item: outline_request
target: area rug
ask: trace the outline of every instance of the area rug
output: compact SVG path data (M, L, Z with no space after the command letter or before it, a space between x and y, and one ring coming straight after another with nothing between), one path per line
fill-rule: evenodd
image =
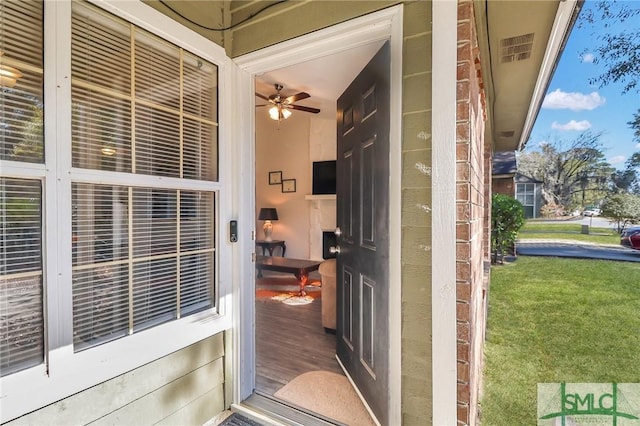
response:
M309 280L308 284L305 288L306 296L301 297L297 295L299 291L298 281L294 278L264 277L256 280L256 300L261 301L270 301L268 300L278 301L290 305L303 305L311 303L316 299L321 297L320 280Z
M297 406L351 426L376 426L368 412L347 378L343 375L327 371L311 371L298 376L276 392L274 396Z

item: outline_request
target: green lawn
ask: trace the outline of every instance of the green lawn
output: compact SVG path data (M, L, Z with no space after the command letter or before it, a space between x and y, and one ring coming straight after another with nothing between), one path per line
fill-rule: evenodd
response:
M610 228L600 228L594 227L589 229L589 234L581 234L581 224L574 224L534 222L527 222L520 230L518 234L518 239L522 240L531 239L555 239L570 240L603 244L619 244L620 240L620 235Z
M640 263L532 257L519 257L515 262L492 268L489 305L484 386L482 402L482 425L536 425L537 382L640 382Z

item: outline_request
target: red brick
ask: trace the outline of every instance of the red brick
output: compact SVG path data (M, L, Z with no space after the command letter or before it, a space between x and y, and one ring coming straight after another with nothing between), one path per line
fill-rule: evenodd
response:
M472 24L470 20L468 21L458 22L457 29L457 36L458 40L470 41L472 39L471 36L473 32L472 28Z
M467 80L461 80L463 81L458 81L456 85L456 98L458 102L463 101L469 101L470 99L470 82Z
M456 104L456 120L464 122L469 121L470 115L470 106L468 103L460 102Z
M470 383L470 368L469 363L465 362L458 362L457 365L457 378L459 382L464 383Z
M456 238L459 240L467 240L467 242L470 238L470 225L466 222L462 223L458 223L456 226Z
M469 161L469 145L466 140L461 142L463 143L457 143L456 146L456 160L459 161Z
M471 281L470 266L468 263L460 263L460 262L456 264L456 279L459 281Z
M457 329L457 337L458 339L463 341L468 342L470 341L470 330L469 323L465 322L457 321L456 327Z
M456 141L459 142L466 142L468 143L470 139L470 128L469 123L459 123L457 124L456 125Z
M456 319L462 321L469 321L470 312L470 307L469 303L465 302L458 301L456 304Z
M461 60L463 61L458 61L457 66L457 81L468 80L470 79L471 75L471 70L472 68L470 63L467 59L467 61Z
M465 182L469 181L470 173L470 168L468 163L464 162L465 163L460 163L456 164L456 178L460 183L460 181Z
M469 402L470 395L469 390L469 384L465 383L465 384L458 383L457 386L457 402L460 403L464 403L468 404Z
M470 258L471 251L470 244L467 242L457 242L456 245L456 259L459 261L468 261Z
M468 362L470 358L470 346L468 342L464 342L458 341L457 344L457 360L459 361L463 361Z
M458 21L471 19L472 13L472 9L471 4L472 3L468 2L459 1L458 6L458 10L457 15Z
M466 283L458 283L456 286L456 298L459 300L470 300L470 296L471 292L470 284Z
M469 190L469 184L463 183L461 183L456 185L456 197L457 201L461 201L468 202L470 197Z
M458 424L466 425L469 424L469 408L468 404L458 404L457 409L457 414Z

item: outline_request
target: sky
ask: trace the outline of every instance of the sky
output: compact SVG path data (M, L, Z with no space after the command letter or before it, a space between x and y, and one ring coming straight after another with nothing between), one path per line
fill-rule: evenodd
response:
M619 169L624 168L624 162L635 152L640 151L640 144L633 142L633 131L627 123L633 119L633 114L640 109L640 93L634 90L622 95L622 84L611 84L604 87L589 84L589 79L598 76L604 68L600 65L593 62L597 42L592 36L593 28L588 26L581 28L577 23L573 29L547 91L546 95L526 147L526 152L547 141L561 140L572 141L583 131L588 130L594 133L604 132L600 139L605 157L610 164ZM628 28L640 26L640 17L636 17L633 21L615 25L612 31L616 32ZM640 9L640 1L624 1L629 6ZM590 8L594 6L595 0L587 0L583 7Z

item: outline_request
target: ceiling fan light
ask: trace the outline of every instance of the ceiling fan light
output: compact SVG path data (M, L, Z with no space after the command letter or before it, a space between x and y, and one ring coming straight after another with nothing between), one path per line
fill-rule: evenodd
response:
M0 68L0 85L11 88L16 84L17 80L23 76L21 72L15 68L3 65Z
M273 120L279 120L279 111L277 106L273 106L268 110L270 118Z
M283 118L285 119L289 118L292 114L292 113L289 109L285 108L283 108L282 111Z

